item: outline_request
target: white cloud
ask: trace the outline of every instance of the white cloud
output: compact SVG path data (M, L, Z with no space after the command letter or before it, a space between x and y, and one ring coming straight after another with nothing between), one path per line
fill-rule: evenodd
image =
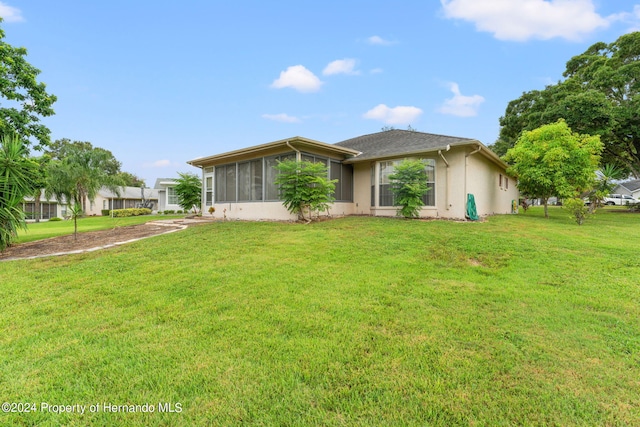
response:
M345 74L349 75L358 75L361 73L355 69L356 61L357 60L353 59L346 58L341 60L336 60L328 64L323 71L324 76L325 75Z
M262 117L269 120L285 123L299 123L301 120L294 116L289 116L289 115L285 113L281 113L279 114L263 114Z
M423 111L419 108L411 106L399 106L392 108L389 107L384 104L379 104L379 105L370 110L363 115L364 118L378 120L390 125L402 125L409 124L420 116Z
M630 26L627 30L628 33L638 31L640 31L640 5L635 5L633 12L624 12L617 14L613 15L608 18L612 21L620 21Z
M462 95L459 89L459 85L456 83L450 83L449 88L454 94L453 98L447 99L444 103L437 111L441 113L461 117L469 117L476 116L478 108L485 100L485 98L479 95L467 96Z
M271 87L279 89L283 88L290 87L300 92L314 92L318 91L323 83L322 81L310 71L302 65L288 66L288 68L280 73L280 77L271 84Z
M0 17L6 22L23 22L24 20L21 10L14 7L8 5L3 2L0 2Z
M171 161L169 160L157 160L157 161L149 163L145 163L144 162L143 167L148 168L161 168L171 166Z
M598 29L608 27L611 21L595 12L595 7L592 0L441 0L444 13L447 18L460 19L473 22L478 30L493 33L494 37L501 40L525 41L531 39L540 39L545 40L558 37L570 40L578 40Z
M374 74L378 74L383 73L383 69L381 68L375 68L369 71L371 72L369 73Z
M376 35L368 38L367 39L367 43L371 44L372 45L381 45L385 46L393 44L392 42L384 39Z

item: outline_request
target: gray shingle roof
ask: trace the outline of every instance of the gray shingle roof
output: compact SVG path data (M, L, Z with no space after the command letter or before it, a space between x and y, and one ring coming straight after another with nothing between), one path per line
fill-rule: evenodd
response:
M623 186L628 190L633 192L639 189L640 189L640 180L632 180L619 184Z
M353 161L370 160L368 159L391 157L433 151L446 148L447 145L462 145L478 143L476 139L463 138L403 130L390 130L361 136L336 143L336 145L357 150L361 152Z
M128 199L141 199L142 197L141 189L138 187L120 187L120 194L119 196L112 191L107 188L103 187L98 193L103 197L109 198ZM144 189L145 199L158 199L158 190L147 188Z

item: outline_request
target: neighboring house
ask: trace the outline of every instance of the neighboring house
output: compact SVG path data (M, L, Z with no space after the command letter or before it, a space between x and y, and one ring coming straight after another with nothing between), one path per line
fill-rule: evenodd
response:
M89 216L97 215L101 215L103 210L134 208L141 207L143 203L143 199L151 202L152 206L151 209L154 210L158 209L158 191L154 189L137 187L121 187L118 195L105 187L99 191L93 202L90 201L86 204L87 208L85 214Z
M635 179L637 180L633 180L618 184L617 184L612 193L614 193L632 196L635 199L640 199L640 179Z
M154 187L158 194L158 211L161 212L167 210L182 210L182 207L178 203L178 198L175 192L175 187L177 184L173 178L160 178L156 180Z
M25 214L27 220L34 220L38 219L47 220L54 217L63 218L67 215L67 206L64 202L60 203L54 198L48 199L45 195L45 191L42 190L38 209L36 209L35 197L25 197L23 204L23 211Z
M395 216L398 208L393 205L389 179L396 163L406 158L419 158L425 161L429 191L423 201L425 205L420 212L421 217L465 219L468 193L474 195L478 215L512 213L512 204L519 196L515 180L506 174L507 165L494 153L477 140L401 130L390 130L350 139L333 145L300 137L296 137L193 160L187 163L202 169L203 189L203 212L207 212L209 206L215 207L217 217L222 210L229 219L263 219L282 220L295 219L283 206L274 181L277 175L275 165L286 158L321 162L328 166L329 178L338 180L334 196L336 200L330 208L329 215L353 215Z

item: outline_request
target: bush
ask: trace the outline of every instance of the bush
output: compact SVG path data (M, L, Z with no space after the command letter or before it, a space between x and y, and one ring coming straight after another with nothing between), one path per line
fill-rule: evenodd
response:
M166 215L170 214L174 214L175 212L175 210L164 210L164 214Z
M429 189L427 185L426 164L421 160L404 160L400 164L396 165L393 174L389 175L389 179L391 183L391 189L393 193L396 206L399 206L397 214L407 218L418 218L423 204L423 197Z
M584 221L588 216L590 214L589 207L585 205L583 199L579 198L571 198L569 199L565 199L563 205L571 214L571 215L576 221L578 225L582 225Z
M333 194L337 180L328 180L327 167L323 164L306 161L298 162L294 160L286 160L278 163L276 167L278 173L275 183L279 189L283 204L290 213L298 215L299 219L310 221L312 212L319 212L328 211L330 205L334 200Z
M106 209L102 209L104 210L101 210L101 215L104 216L110 216L110 210Z
M118 209L110 211L109 215L111 215L114 217L127 217L134 216L149 215L152 213L151 209L145 208L130 208L126 209Z
M184 212L181 210L177 210L176 212L177 214L181 214Z
M51 222L62 221L62 218L57 217L53 217L48 220Z

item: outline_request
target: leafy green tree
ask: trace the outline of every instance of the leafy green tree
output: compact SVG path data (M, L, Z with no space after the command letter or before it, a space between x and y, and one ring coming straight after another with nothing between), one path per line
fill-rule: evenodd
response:
M395 205L400 206L397 213L407 218L414 218L419 217L419 212L423 205L423 198L429 189L427 185L427 178L424 161L412 159L413 160L405 160L395 166L394 173L389 176L391 186L391 190L394 196Z
M500 136L492 148L498 155L503 155L513 146L523 131L530 130L564 119L572 130L581 134L599 135L603 143L603 162L616 165L640 178L640 31L621 36L612 44L596 43L581 54L570 59L563 74L566 80L548 86L543 90L533 90L510 102L504 116L500 118Z
M274 183L279 186L280 194L284 205L290 213L298 215L300 220L311 221L311 213L328 211L330 205L335 200L333 194L337 180L329 180L327 168L324 164L306 161L286 160L278 163L276 167L278 174Z
M200 178L196 175L192 173L178 173L179 178L175 180L177 184L174 188L176 194L178 198L178 203L187 213L190 209L195 213L197 213L201 204L202 198L202 185Z
M576 197L582 193L592 188L595 184L596 170L599 164L602 145L599 136L584 135L573 133L567 124L562 119L555 123L542 126L532 131L524 131L513 148L509 149L505 157L508 162L512 163L507 172L518 179L518 187L521 193L528 197L542 199L544 207L545 217L548 218L548 199L553 196L564 198Z
M109 151L99 148L93 148L90 143L74 143L65 147L63 156L53 153L54 157L47 169L48 177L45 192L48 196L54 195L60 202L63 198L70 206L79 205L82 211L86 211L86 201L93 201L102 187L106 187L119 195L123 182L117 174L118 170L114 167L118 162Z
M24 197L33 194L40 175L40 171L38 163L28 157L28 147L16 134L4 135L0 140L0 250L4 250L15 238L19 229L26 229L26 224L22 204Z
M118 175L123 182L123 186L134 187L145 187L145 181L141 178L131 173L127 172L119 172Z
M37 76L41 72L26 61L27 50L21 47L17 48L12 46L4 41L5 33L0 28L0 97L8 101L8 105L0 108L0 134L7 134L15 132L25 145L30 145L29 139L33 136L37 141L35 148L39 149L48 144L50 140L50 130L39 122L41 117L46 117L54 114L52 107L57 98L47 93L45 84L37 81Z
M107 175L114 176L121 173L121 164L110 151L99 147L94 147L92 143L85 141L72 141L66 138L53 141L45 151L53 160L63 160L71 156L76 156L80 153L92 152L101 159L99 166ZM126 178L122 177L119 181L126 181Z

